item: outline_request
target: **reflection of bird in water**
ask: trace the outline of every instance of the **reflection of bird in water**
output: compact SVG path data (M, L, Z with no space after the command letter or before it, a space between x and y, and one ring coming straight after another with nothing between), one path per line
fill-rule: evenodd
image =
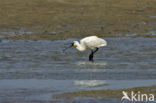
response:
M97 87L109 85L104 81L102 80L76 80L72 83L77 86L91 87Z
M72 47L72 46L76 48L77 50L81 51L85 51L87 49L91 50L91 54L89 56L89 61L93 61L94 52L95 53L96 53L100 47L106 46L107 44L107 42L103 39L99 38L96 36L88 36L90 37L86 37L80 40L80 44L78 41L73 41L73 42L70 47ZM65 51L67 49L66 47Z

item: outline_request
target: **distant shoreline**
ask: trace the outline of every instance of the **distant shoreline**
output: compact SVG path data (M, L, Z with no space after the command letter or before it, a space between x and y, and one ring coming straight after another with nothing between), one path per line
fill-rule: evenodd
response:
M76 38L80 38L85 37L91 35L96 35L100 37L128 37L144 37L156 37L156 5L156 1L154 0L108 0L78 0L79 1L71 0L30 0L32 1L24 0L15 0L17 1L9 0L0 0L0 37L2 36L6 39L57 39ZM1 32L9 30L17 31L18 35L11 35L9 34L3 35ZM30 35L28 33L24 33L24 35L18 31L23 28L28 31L32 31L37 32Z

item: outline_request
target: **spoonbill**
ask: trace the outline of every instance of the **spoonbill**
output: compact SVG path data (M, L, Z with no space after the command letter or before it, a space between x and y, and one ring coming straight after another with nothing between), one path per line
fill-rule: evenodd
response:
M107 45L107 42L103 39L100 38L96 36L88 36L90 37L86 37L80 40L80 42L77 41L73 41L73 43L71 43L71 45L67 48L64 49L64 51L69 48L71 47L75 47L78 51L82 51L81 52L86 50L87 49L91 50L91 52L89 56L89 61L93 61L94 54L98 51L99 48Z

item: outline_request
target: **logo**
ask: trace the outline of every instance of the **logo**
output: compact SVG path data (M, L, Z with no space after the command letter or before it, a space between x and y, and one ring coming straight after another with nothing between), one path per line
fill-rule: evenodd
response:
M128 93L125 91L121 92L123 93L123 98L122 96L121 101L127 100L128 101L132 101L145 102L154 102L154 97L155 99L154 94L143 94L139 91L136 93L132 91L131 91L128 96Z
M126 100L127 100L131 101L129 97L128 96L127 92L124 91L122 92L124 96L122 97L121 101Z

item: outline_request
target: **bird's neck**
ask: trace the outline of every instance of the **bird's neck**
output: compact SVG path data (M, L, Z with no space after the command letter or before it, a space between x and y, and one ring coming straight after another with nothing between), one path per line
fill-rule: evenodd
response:
M84 45L78 43L77 47L75 48L80 51L84 51L86 49Z

